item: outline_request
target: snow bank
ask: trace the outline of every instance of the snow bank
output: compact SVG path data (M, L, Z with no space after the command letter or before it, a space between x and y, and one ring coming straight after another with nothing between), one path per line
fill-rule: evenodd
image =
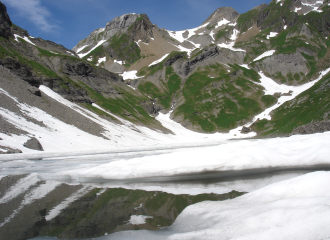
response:
M182 239L262 239L327 239L330 235L330 228L328 227L330 223L330 185L328 184L330 180L330 172L315 172L291 179L270 185L232 200L228 200L219 202L207 201L189 206L180 214L173 225L166 229L158 231L128 231L115 233L98 239L109 240L114 239L119 240L124 239L149 240L172 239Z
M257 61L263 58L273 55L276 51L277 50L269 50L271 51L267 51L262 54L253 60L252 62Z

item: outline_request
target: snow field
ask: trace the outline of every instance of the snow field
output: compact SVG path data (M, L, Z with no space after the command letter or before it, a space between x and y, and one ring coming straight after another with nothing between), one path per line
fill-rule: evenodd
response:
M323 133L304 136L292 136L288 138L279 138L263 140L229 141L216 146L187 148L170 151L161 154L130 158L116 159L113 161L93 164L76 169L68 170L63 169L58 172L61 175L66 175L78 177L92 177L108 179L125 179L166 176L173 176L183 174L196 174L210 171L233 171L280 167L311 166L321 164L330 164L329 156L330 151L327 147L330 143L330 133Z

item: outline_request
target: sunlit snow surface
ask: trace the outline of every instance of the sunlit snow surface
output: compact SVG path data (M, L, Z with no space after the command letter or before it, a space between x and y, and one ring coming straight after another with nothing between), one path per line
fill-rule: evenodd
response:
M130 71L126 71L122 73L124 74L118 74L122 76L124 80L132 79L131 80L142 78L144 76L140 77L139 77L135 74L137 74L137 70L134 70Z

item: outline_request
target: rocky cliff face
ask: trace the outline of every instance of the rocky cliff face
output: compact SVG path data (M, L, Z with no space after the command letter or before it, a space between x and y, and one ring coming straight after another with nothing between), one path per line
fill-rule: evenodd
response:
M1 36L7 39L11 36L11 29L12 23L7 12L6 6L1 2L0 3L0 36Z

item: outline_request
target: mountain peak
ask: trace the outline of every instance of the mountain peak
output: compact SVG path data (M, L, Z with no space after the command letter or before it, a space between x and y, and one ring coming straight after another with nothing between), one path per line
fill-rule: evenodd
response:
M127 28L133 24L139 16L139 14L133 13L127 13L129 14L125 14L119 17L117 17L112 20L106 24L105 31L107 31L123 29Z
M205 20L203 24L207 22L217 22L223 19L225 19L229 21L235 20L240 14L234 9L231 7L220 7L215 11Z

